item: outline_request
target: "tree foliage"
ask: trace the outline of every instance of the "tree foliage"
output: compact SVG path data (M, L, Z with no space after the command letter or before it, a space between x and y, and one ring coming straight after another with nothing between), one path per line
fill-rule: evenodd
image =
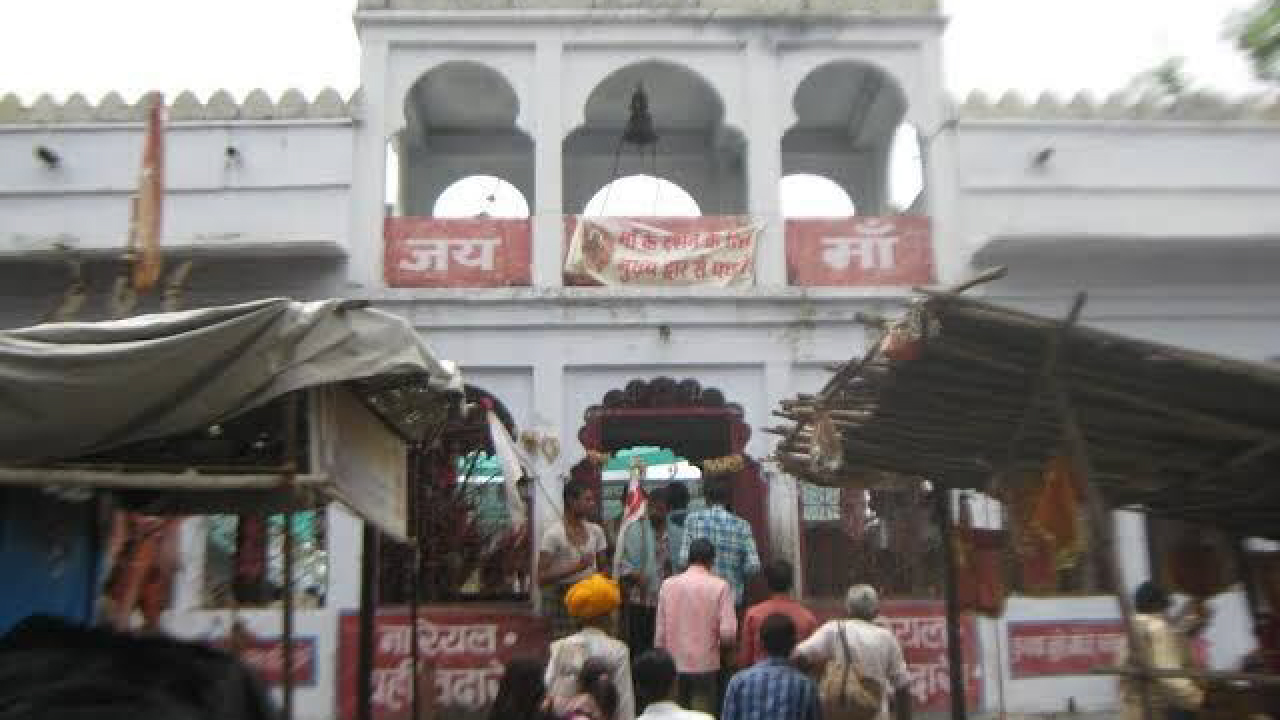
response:
M1280 84L1280 0L1260 0L1251 8L1240 13L1232 20L1229 31L1239 49L1247 55L1253 67L1255 75L1264 82Z

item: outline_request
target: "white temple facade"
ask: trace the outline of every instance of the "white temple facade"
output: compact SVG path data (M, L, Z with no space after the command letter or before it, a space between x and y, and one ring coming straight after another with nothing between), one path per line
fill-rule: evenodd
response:
M168 266L194 261L178 292L186 308L270 296L363 298L413 321L440 355L459 362L468 383L500 399L519 429L560 443L545 469L552 481L568 474L585 456L580 437L585 411L634 380L691 378L738 407L751 432L742 452L759 462L760 525L771 549L804 569L809 497L769 463L771 412L779 399L822 387L830 365L863 353L867 339L856 312L894 313L916 285L951 285L990 265L1008 265L1009 278L977 292L1042 313L1064 315L1076 290L1090 293L1082 321L1116 331L1256 361L1280 358L1280 101L1275 98L1135 97L947 98L941 42L947 23L931 0L361 0L354 18L361 40L361 88L354 96L298 94L170 98L163 241ZM79 292L78 320L109 316L109 287L119 271L142 145L142 105L111 95L94 105L82 97L26 103L11 95L0 100L0 317L7 328L42 322ZM753 263L732 283L593 284L564 271L576 218L613 179L632 175L658 176L682 187L701 212L689 227L755 226ZM1022 629L1115 618L1115 601L1095 592L1044 598L1014 597L1004 619L976 621L974 714L1104 711L1116 702L1110 678L1047 676L1014 655ZM339 718L339 621L358 604L359 525L342 511L328 511L327 586L321 606L300 611L299 632L314 639L314 675L298 692L300 718ZM195 519L188 524L173 629L192 636L225 633L229 615L203 599L207 526ZM529 209L524 217L435 217L438 201L457 181L480 174L496 181L476 202L479 216L498 187L513 186ZM857 211L846 218L789 217L783 211L782 180L809 174L835 183ZM1216 667L1232 668L1253 645L1241 595L1220 597L1207 656ZM1143 519L1117 514L1129 586L1152 573ZM659 140L644 151L619 146L636 88L643 86ZM240 609L260 637L279 632L275 611ZM560 492L536 506L537 528L553 521ZM158 298L143 298L136 312L158 309Z

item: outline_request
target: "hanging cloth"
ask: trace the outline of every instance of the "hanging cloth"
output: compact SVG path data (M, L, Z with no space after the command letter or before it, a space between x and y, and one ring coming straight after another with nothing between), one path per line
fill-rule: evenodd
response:
M961 610L995 618L1002 616L1007 590L1003 567L1003 556L1005 544L1005 532L998 530L982 529L973 527L971 500L968 496L962 496L959 505L959 522L953 543L956 571L957 593Z

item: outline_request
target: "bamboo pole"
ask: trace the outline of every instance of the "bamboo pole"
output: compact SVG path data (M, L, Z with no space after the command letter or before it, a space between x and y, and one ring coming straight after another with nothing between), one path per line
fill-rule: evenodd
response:
M1145 645L1141 642L1123 573L1116 559L1113 526L1102 496L1094 481L1089 449L1067 390L1062 383L1063 368L1070 359L1059 357L1050 385L1055 406L1063 422L1064 438L1085 493L1093 532L1098 542L1099 554L1106 575L1112 584L1124 619L1130 658L1137 665L1144 720L1155 720L1149 671ZM1086 300L1085 293L1078 293L1068 317L1056 332L1066 334L1075 323Z

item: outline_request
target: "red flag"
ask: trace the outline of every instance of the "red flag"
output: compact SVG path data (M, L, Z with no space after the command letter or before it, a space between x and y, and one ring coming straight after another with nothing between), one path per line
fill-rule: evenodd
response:
M142 162L137 195L132 209L130 247L133 265L133 284L136 291L143 292L155 286L159 279L163 264L160 247L164 191L164 98L157 92L151 96L151 102L147 115Z

